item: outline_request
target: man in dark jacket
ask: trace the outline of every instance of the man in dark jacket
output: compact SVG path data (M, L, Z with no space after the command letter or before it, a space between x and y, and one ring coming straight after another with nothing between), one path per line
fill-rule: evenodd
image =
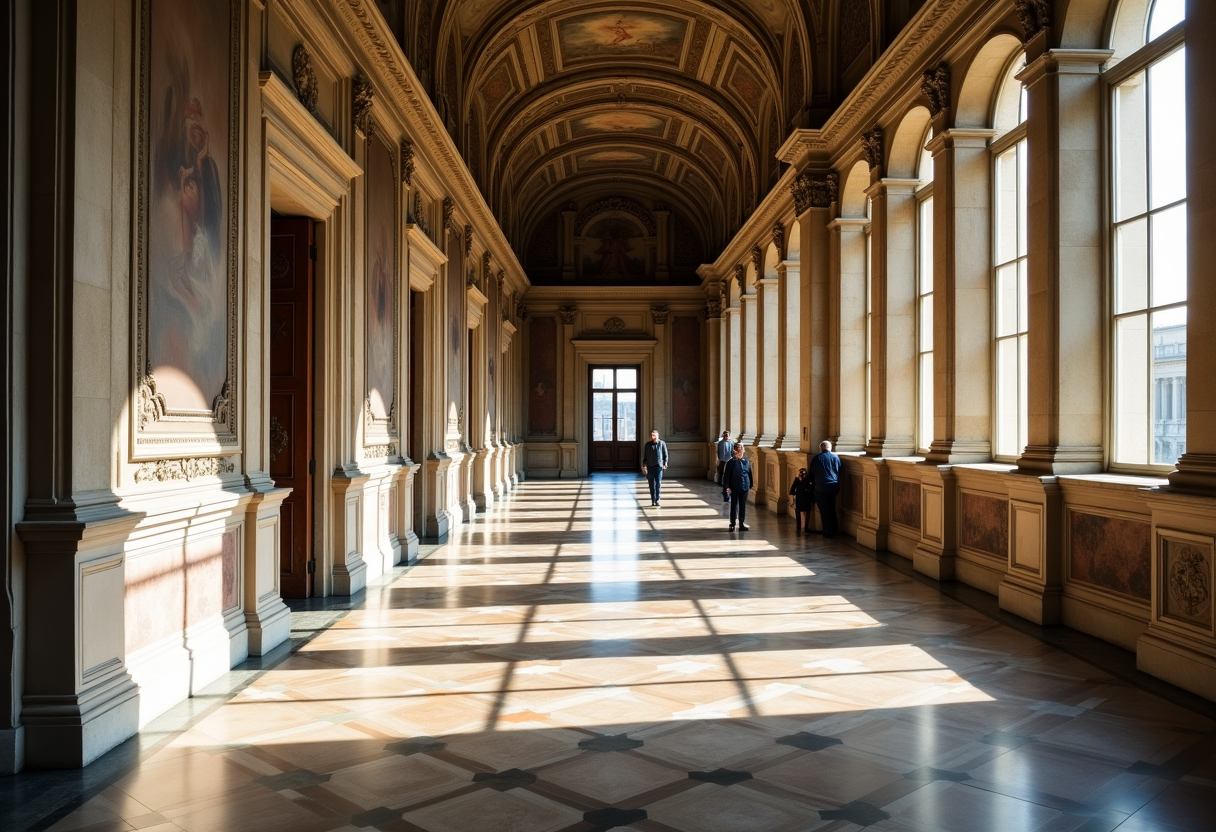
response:
M660 506L660 496L663 474L668 466L669 458L667 446L660 438L657 430L652 430L650 434L650 441L643 446L641 465L641 470L648 480L651 499L651 506Z
M730 522L728 530L733 531L736 526L736 517L741 531L748 531L749 527L745 523L747 497L752 485L750 461L745 458L743 444L736 443L733 450L733 458L726 464L723 474L723 488L730 500Z
M823 536L833 537L839 532L835 505L839 487L840 458L832 452L832 443L826 439L820 443L820 452L811 459L810 468L815 504L819 511Z

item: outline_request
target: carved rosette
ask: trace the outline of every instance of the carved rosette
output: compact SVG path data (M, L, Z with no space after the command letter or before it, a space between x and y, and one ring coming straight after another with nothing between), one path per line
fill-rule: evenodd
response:
M670 310L666 304L652 306L650 310L651 312L652 320L655 325L662 325L666 324Z
M577 311L577 306L573 305L559 307L558 311L564 325L573 325L575 320L575 315Z
M164 417L166 410L166 401L163 395L157 392L155 377L148 373L141 381L138 396L138 418L140 430L146 428L148 424L158 421Z
M269 434L269 451L273 462L283 450L287 447L290 439L288 432L281 422L276 416L272 415L270 419Z
M779 221L774 224L772 231L772 242L777 252L779 259L783 261L786 259L786 255L785 226Z
M136 469L134 477L136 483L184 481L189 482L204 476L217 476L235 471L234 463L223 458L201 457L192 458L165 460L143 463Z
M313 114L316 110L319 90L317 77L313 67L310 54L303 43L296 45L293 55L293 76L297 97L306 110Z
M1193 544L1177 541L1168 541L1167 546L1168 565L1167 586L1169 597L1168 610L1178 616L1195 623L1206 625L1210 623L1210 611L1211 588L1210 567L1205 549Z
M400 144L401 162L401 173L402 181L407 187L412 186L412 179L416 169L416 162L413 144L410 140L403 139Z
M948 65L942 61L936 68L928 69L922 74L921 91L928 101L931 117L935 118L949 107L950 99L950 70Z
M367 138L371 138L375 131L375 124L372 115L373 89L369 80L360 74L355 76L352 83L352 105L353 123L356 130Z
M1052 15L1049 0L1014 0L1015 11L1024 31L1024 40L1028 41L1041 31L1051 26Z
M881 127L876 126L862 135L862 148L864 157L871 171L881 168L884 162L883 132Z
M625 322L620 317L611 317L604 322L603 329L607 332L615 334L625 331Z

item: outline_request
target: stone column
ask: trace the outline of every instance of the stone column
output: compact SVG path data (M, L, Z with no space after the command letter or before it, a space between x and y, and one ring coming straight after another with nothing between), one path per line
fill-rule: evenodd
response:
M777 444L779 434L780 404L779 392L782 386L779 306L780 277L769 277L760 277L756 283L757 334L754 342L759 356L764 356L757 363L757 404L758 420L756 424L757 442L767 448Z
M829 305L829 290L833 282L831 272L829 226L835 194L813 201L800 218L801 284L802 337L801 354L804 365L801 371L802 400L801 425L806 428L806 439L800 439L799 449L807 453L818 452L818 443L829 436L830 391L829 352L831 341L830 327L834 318Z
M722 366L724 411L722 429L729 429L735 442L740 440L742 422L741 411L741 363L742 355L740 339L741 307L727 307L723 313L723 325Z
M562 276L562 281L573 281L575 277L574 252L574 224L577 214L576 207L572 203L561 213L562 219L561 228Z
M1105 379L1103 355L1106 342L1105 197L1099 184L1105 179L1104 134L1106 119L1099 69L1112 53L1105 50L1041 50L1042 33L1027 50L1028 65L1019 76L1027 88L1029 290L1028 445L1018 463L1019 470L1038 475L1093 473L1103 468L1104 402Z
M669 269L671 242L670 227L670 213L662 203L658 203L653 213L657 227L657 243L655 280L666 281L669 277Z
M663 303L651 307L650 311L653 325L653 336L656 342L653 349L653 378L651 389L653 408L652 425L640 425L643 414L639 411L639 433L642 438L647 438L651 429L659 430L661 438L670 433L670 362L668 328L669 308Z
M802 363L801 340L802 336L801 297L802 270L800 261L784 259L778 266L779 300L778 316L779 320L778 353L779 415L778 431L780 438L780 448L784 450L797 450L801 448L802 437L801 402L801 371Z
M721 402L722 371L721 352L722 309L720 300L713 298L706 303L706 354L708 359L706 371L707 391L706 401L708 405L705 432L711 448L707 462L707 478L712 482L716 480L717 462L715 445L724 427Z
M987 144L996 131L984 129L950 129L936 135L928 145L934 160L933 208L934 328L934 430L928 461L939 464L991 461L992 335L990 315L978 313L991 307L992 269L990 239L992 235L991 186L992 163Z
M865 230L871 224L868 218L841 218L833 221L827 226L830 237L831 272L828 325L829 331L829 423L828 432L838 451L859 451L864 449L866 438L866 384L865 365L866 335L865 305L866 301L866 239Z
M561 370L562 386L562 407L559 416L560 433L564 438L560 444L560 477L575 477L579 476L578 447L575 435L575 360L573 340L577 305L566 305L558 309L562 322L562 366Z
M1188 289L1186 406L1186 450L1169 479L1171 488L1216 495L1216 379L1212 369L1216 364L1216 281L1213 277L1213 266L1216 262L1216 113L1210 103L1210 82L1216 78L1216 5L1202 0L1189 0L1187 7L1186 38L1186 103L1188 254Z
M741 346L740 386L741 390L741 423L739 440L751 445L758 434L758 409L757 404L758 382L758 354L759 338L757 330L758 317L757 296L753 293L741 295L739 318L740 323L738 340Z
M919 180L880 179L867 190L872 205L871 246L871 298L872 320L871 345L871 437L866 447L866 454L874 457L909 456L916 450L914 437L917 389L915 235L916 203L914 194Z

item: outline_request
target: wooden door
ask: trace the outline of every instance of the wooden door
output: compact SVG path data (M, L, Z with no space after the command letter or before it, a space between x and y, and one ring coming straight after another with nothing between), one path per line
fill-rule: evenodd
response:
M594 367L590 369L590 395L589 410L591 417L589 451L589 467L591 471L627 471L639 469L640 455L637 420L639 404L639 369L635 366L617 367Z
M269 435L270 473L277 486L293 489L281 508L280 586L283 597L300 598L311 597L314 566L312 539L313 490L312 485L314 342L313 222L309 219L276 219L272 221L270 255L270 399Z

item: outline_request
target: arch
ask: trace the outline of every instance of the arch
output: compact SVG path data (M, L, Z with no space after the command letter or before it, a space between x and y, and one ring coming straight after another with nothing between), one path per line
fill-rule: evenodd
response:
M786 257L787 261L799 262L801 247L801 233L800 224L796 218L786 232Z
M857 160L849 170L844 180L844 185L841 191L841 216L857 218L867 216L867 197L865 192L870 184L870 171L867 163L863 160Z
M737 277L733 275L727 278L728 296L728 306L731 308L738 308L740 305L740 300L742 293L742 288Z
M887 162L887 175L893 178L909 179L916 178L926 133L929 127L931 117L928 109L922 106L916 106L905 114L890 143Z
M996 87L992 108L992 126L1004 133L1022 123L1026 115L1024 111L1025 92L1023 85L1017 76L1024 65L1024 56L1020 53L1015 53L1007 63L1005 70Z
M1007 33L997 35L986 42L972 59L961 85L954 126L966 128L985 128L993 125L996 90L1014 55L1022 50L1022 43L1016 36Z
M758 278L757 272L754 265L749 262L746 266L743 289L743 294L755 295L755 283Z
M1063 48L1103 48L1107 40L1105 36L1111 9L1111 0L1061 0L1057 4L1055 12L1055 27L1060 33L1059 46Z
M1122 0L1117 4L1112 21L1109 46L1116 52L1111 62L1116 62L1128 56L1151 40L1150 25L1156 22L1156 35L1160 36L1163 26L1169 26L1178 11L1185 11L1182 7L1183 0ZM1154 21L1158 16L1169 19Z
M764 259L764 266L763 279L776 279L778 275L777 270L777 265L782 261L776 247L773 243L769 243L766 249Z

